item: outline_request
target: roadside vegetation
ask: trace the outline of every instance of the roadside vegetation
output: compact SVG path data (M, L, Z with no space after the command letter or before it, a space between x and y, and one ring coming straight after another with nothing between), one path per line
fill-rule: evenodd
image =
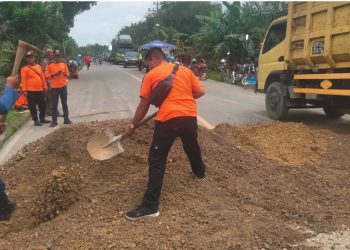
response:
M11 73L12 66L15 58L18 40L23 40L40 48L52 48L61 50L65 49L67 57L74 57L80 52L77 44L72 38L68 36L70 29L74 24L74 17L79 14L91 8L96 2L0 2L0 93L4 87L5 77ZM29 120L29 113L19 113L14 111L10 111L7 117L7 128L4 134L0 136L0 147L17 131L19 130L24 123Z
M176 44L178 49L181 51L185 48L192 50L196 57L202 57L208 62L210 70L216 70L216 66L220 59L225 58L231 65L244 62L248 57L257 59L260 44L263 40L266 32L272 20L281 12L287 8L287 2L235 2L231 3L227 2L218 3L208 2L160 2L158 7L148 12L144 20L132 24L121 29L118 34L129 34L138 45L156 39ZM227 52L231 53L227 57Z
M13 135L30 119L30 115L29 111L27 112L22 112L22 113L14 111L11 110L8 114L7 117L7 126L6 130L0 137L0 149L4 145L9 138Z
M53 48L61 50L65 47L67 57L74 57L78 52L78 44L68 35L70 30L74 25L74 17L79 14L90 9L96 2L0 2L0 75L9 75L15 55L18 40L23 40L40 48Z

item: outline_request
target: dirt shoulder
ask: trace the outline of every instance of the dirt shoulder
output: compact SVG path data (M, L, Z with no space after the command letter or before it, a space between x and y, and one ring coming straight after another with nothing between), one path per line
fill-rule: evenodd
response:
M62 248L137 249L251 249L316 248L303 245L305 240L320 233L326 233L350 228L350 191L349 170L350 124L335 124L316 126L291 123L276 123L239 127L223 124L210 131L200 128L199 139L207 169L207 179L200 183L191 179L188 160L183 152L181 142L177 141L169 154L161 201L160 218L129 223L124 217L124 213L140 203L147 180L147 154L152 135L152 124L138 130L132 139L124 141L126 152L108 161L100 162L91 159L86 150L86 142L95 132L109 126L117 135L127 122L118 120L62 127L51 134L27 146L0 169L1 176L8 184L8 191L18 200L18 208L10 222L2 223L0 249L34 248L38 247L54 249ZM283 144L290 140L293 145Z

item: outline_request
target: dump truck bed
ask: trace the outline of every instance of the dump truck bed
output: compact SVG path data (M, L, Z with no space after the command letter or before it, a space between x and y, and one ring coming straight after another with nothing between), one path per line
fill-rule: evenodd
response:
M287 48L290 48L284 57L290 69L312 69L316 68L323 69L346 68L350 68L350 2L290 2L288 7L287 26L286 39L287 37Z

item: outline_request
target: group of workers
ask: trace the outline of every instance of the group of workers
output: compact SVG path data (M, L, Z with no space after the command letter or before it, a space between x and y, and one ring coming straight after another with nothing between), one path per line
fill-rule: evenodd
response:
M182 141L184 150L190 162L193 179L204 180L206 168L202 158L200 147L198 141L198 133L196 99L204 95L205 91L197 78L190 69L181 65L172 64L167 61L166 56L160 48L151 48L144 57L149 70L143 80L140 92L140 100L132 120L127 126L123 134L124 137L131 137L147 113L151 104L151 96L154 96L153 90L166 78L172 79L172 86L165 99L160 106L155 119L155 127L152 141L149 152L149 177L147 187L141 205L125 214L126 219L135 220L145 217L155 217L159 215L160 197L168 154L175 139L179 137ZM33 52L27 54L28 65L22 69L22 78L27 77L24 88L28 92L36 92L28 94L32 115L35 121L47 122L44 115L45 111L45 106L43 101L44 93L48 88L48 82L52 92L52 113L53 119L52 124L56 125L57 103L59 95L64 104L65 123L70 123L68 116L68 109L66 105L67 85L67 70L65 65L60 63L58 52L54 52L54 60L47 65L44 72L39 65L36 64ZM17 97L14 89L19 77L8 77L4 96L0 96L0 112L5 114L12 105ZM9 220L16 204L15 200L7 197L4 184L0 179L0 220ZM39 120L33 107L38 104L40 109Z
M26 54L26 61L27 65L21 68L21 81L22 87L21 91L27 96L29 109L35 126L42 126L42 124L51 122L50 127L54 127L57 126L57 122L58 110L57 112L59 98L61 101L63 112L64 124L72 124L68 114L67 95L67 87L69 72L67 65L61 58L60 51L48 49L46 52L46 56L41 65L36 63L36 56L33 51L28 51ZM52 121L46 120L46 110L47 108L51 110ZM37 106L39 109L39 117L37 111Z

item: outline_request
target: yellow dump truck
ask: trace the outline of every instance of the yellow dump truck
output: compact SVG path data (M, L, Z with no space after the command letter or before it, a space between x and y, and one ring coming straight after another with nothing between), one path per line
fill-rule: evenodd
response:
M289 2L287 15L274 19L267 33L259 56L258 79L257 88L266 92L265 103L267 112L270 118L280 120L287 116L289 109L300 108L323 108L326 115L332 118L338 118L346 114L350 114L350 2Z

